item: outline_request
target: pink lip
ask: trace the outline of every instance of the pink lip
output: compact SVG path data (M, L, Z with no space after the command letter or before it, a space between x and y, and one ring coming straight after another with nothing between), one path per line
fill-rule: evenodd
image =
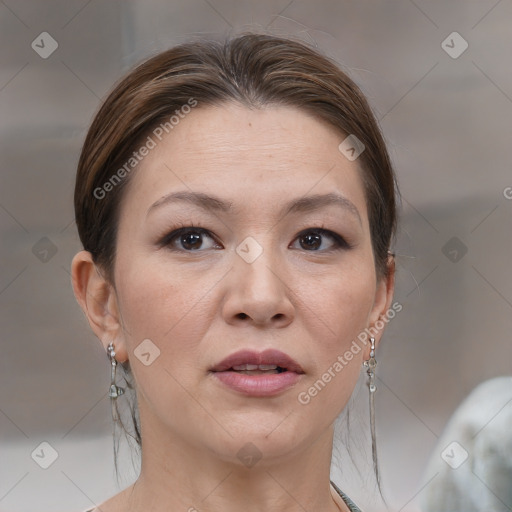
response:
M293 386L300 380L301 376L304 372L300 365L285 353L274 349L269 349L259 353L253 351L245 350L234 353L223 360L210 370L217 379L227 386L236 391L249 396L260 397L266 397L275 395ZM270 365L274 365L287 370L281 373L265 375L249 375L233 371L232 367L245 364Z
M304 372L300 365L288 355L276 349L268 349L262 352L257 352L249 350L242 350L232 354L213 367L211 371L216 372L220 372L228 370L235 366L246 364L267 365L275 365L296 373L304 373Z

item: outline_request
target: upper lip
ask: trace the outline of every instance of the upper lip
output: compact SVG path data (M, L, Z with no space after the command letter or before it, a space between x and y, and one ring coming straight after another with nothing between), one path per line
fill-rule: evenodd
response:
M298 373L304 373L303 369L296 361L286 354L276 349L268 349L262 352L258 352L249 350L243 350L233 353L211 368L211 371L216 372L226 371L233 367L245 364L266 365L275 365L290 371Z

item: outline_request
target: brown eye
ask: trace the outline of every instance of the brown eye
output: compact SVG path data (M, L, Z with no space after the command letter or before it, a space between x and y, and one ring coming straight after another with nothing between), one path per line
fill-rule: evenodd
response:
M180 235L179 240L183 248L192 250L196 250L200 249L200 248L203 243L202 238L203 234L196 232L189 232Z
M318 233L308 233L300 238L301 243L302 247L306 247L306 248L314 250L318 250L320 248L322 241L322 235Z
M340 249L346 249L350 248L347 242L339 235L331 231L322 229L316 229L312 230L310 229L299 234L298 238L301 248L309 252L316 251L322 251L322 252ZM331 241L330 247L321 249L326 239Z
M205 243L205 239L215 242L213 238L206 229L190 227L184 227L170 233L162 240L161 245L167 247L172 250L179 251L190 252L204 250L214 248L219 248L218 244L213 247Z

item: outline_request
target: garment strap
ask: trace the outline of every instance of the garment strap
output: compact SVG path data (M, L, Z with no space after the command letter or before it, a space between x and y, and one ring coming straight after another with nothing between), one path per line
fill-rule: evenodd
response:
M351 512L361 512L361 510L354 504L350 498L343 493L335 483L331 480L330 482L336 491L340 496L348 507Z

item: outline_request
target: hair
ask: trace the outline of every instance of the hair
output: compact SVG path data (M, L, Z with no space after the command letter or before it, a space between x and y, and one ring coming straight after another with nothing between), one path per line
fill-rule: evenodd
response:
M81 242L112 286L116 253L116 237L121 206L125 189L131 178L130 167L137 167L134 152L161 126L169 133L173 115L183 113L187 105L218 106L231 102L253 109L274 105L294 107L330 124L343 137L354 135L365 147L358 159L365 192L376 272L378 277L387 276L390 271L389 251L396 229L396 195L398 191L395 176L381 131L366 99L356 84L334 62L303 43L269 35L245 34L224 41L200 40L179 45L155 55L137 66L116 84L99 109L89 129L79 158L74 198L75 218ZM131 415L135 440L141 449L142 445L136 410L133 406ZM126 372L128 385L132 388L130 366L127 362L121 365ZM379 483L376 457L374 466Z

